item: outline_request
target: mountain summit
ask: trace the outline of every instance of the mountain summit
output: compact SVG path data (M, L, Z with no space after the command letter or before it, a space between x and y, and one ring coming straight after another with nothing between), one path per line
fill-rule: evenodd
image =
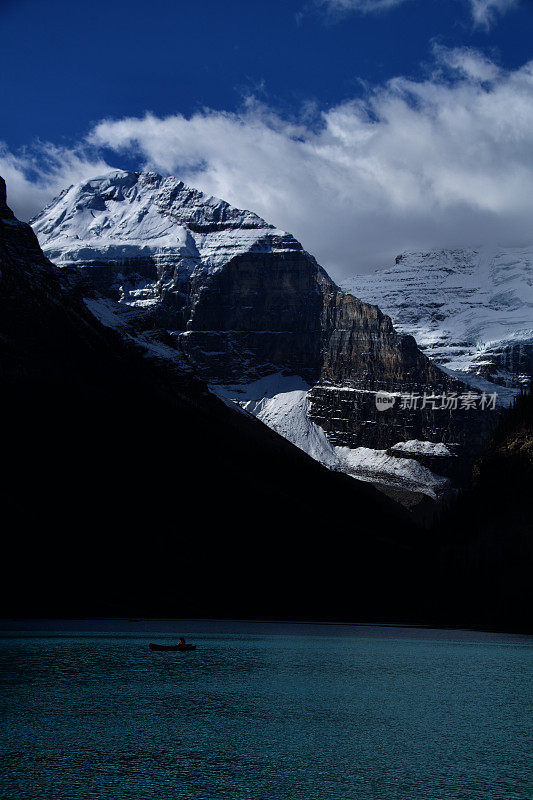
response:
M153 258L156 265L163 269L173 267L179 275L190 275L197 266L210 271L220 268L229 258L255 248L271 248L278 239L287 235L268 224L254 213L233 208L224 201L208 196L172 177L163 177L155 173L141 173L114 171L65 190L31 222L42 244L59 265L79 264L96 265L109 264L124 265ZM135 303L136 289L131 287L130 302ZM172 288L163 283L157 289Z

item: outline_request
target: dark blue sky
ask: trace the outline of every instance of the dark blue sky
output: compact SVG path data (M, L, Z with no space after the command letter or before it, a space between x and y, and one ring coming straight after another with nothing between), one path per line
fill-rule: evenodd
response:
M333 21L305 0L188 0L45 0L0 0L1 46L0 51L1 139L13 151L37 138L60 143L81 138L93 123L105 117L139 116L148 109L159 116L179 112L187 115L203 107L233 111L241 106L246 93L255 93L286 116L310 99L324 108L362 93L361 80L376 84L398 74L417 78L431 59L432 43L479 48L503 66L515 68L532 57L533 3L528 0L499 18L489 31L473 25L468 0L410 0L382 14L350 14Z
M0 172L6 179L10 204L19 217L30 220L65 187L115 168L157 170L258 214L299 238L336 277L390 264L398 252L438 247L530 244L533 204L533 0L227 0L0 0ZM350 6L351 12L333 15L331 9Z

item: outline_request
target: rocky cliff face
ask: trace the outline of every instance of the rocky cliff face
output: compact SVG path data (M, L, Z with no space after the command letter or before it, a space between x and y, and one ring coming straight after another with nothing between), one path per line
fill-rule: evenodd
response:
M412 336L399 334L394 328L390 318L382 313L379 308L338 289L326 274L322 273L317 277L323 295L322 316L322 351L319 383L375 391L414 390L429 387L442 389L450 383L449 379L422 354Z
M453 443L460 446L469 466L489 434L495 421L487 413L475 408L462 408L460 402L454 410L445 407L445 393L465 393L465 387L439 369L421 352L412 336L398 333L389 318L377 307L341 291L326 278L319 276L323 294L321 359L319 377L309 393L309 418L325 430L331 443L337 446L387 449L402 441L415 440ZM394 404L384 412L376 407L376 392L392 393ZM421 398L413 403L409 403L409 394ZM432 398L422 407L424 394Z
M193 274L191 281L189 316L186 332L179 336L181 345L207 379L223 383L239 380L251 380L282 370L297 374L312 382L317 379L320 359L322 298L317 285L317 265L302 249L289 242L293 247L282 252L250 253L233 257L224 268L210 274Z
M376 410L375 393L380 390L393 393L462 391L461 385L440 370L419 350L412 336L398 332L381 309L340 290L310 254L289 234L273 227L251 212L234 209L223 201L206 196L175 179L149 174L114 172L67 190L32 222L46 255L60 266L76 267L90 287L121 307L135 330L165 330L165 342L186 355L203 379L219 384L248 383L275 373L299 375L313 388L309 396L309 417L324 429L335 446L387 448L407 438L465 443L473 427L476 446L488 420L461 412L406 412L399 406L384 413Z
M394 405L384 411L377 408L375 394L367 391L341 387L333 387L317 384L309 392L309 418L326 431L329 440L335 445L355 448L360 446L381 449L393 448L396 443L412 440L424 442L442 442L459 446L462 454L467 455L470 463L485 443L494 425L497 413L477 408L459 408L452 410L440 407L445 401L446 395L430 395L431 401L435 403L435 409L431 406L412 408L407 407L403 404L409 400L409 394L393 393Z

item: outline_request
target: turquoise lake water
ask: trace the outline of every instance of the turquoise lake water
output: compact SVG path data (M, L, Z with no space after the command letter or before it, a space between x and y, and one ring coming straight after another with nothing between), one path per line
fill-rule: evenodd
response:
M12 800L160 800L190 798L201 800L528 800L532 797L531 762L531 694L532 640L525 637L463 632L339 626L143 621L95 623L56 623L57 630L0 630L1 734L0 797ZM150 653L148 641L175 641L180 632L199 645L196 653Z

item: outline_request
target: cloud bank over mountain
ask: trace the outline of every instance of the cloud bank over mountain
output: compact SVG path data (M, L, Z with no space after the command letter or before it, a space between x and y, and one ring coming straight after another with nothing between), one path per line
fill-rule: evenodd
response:
M401 250L497 243L508 245L530 243L533 208L533 61L508 72L475 50L435 48L432 70L424 79L395 78L380 86L368 87L365 96L322 110L309 106L291 121L274 109L249 98L239 113L206 109L188 118L179 114L161 118L149 113L143 116L99 121L81 143L69 148L41 143L17 155L0 149L0 173L6 177L14 211L25 218L36 212L64 186L132 161L140 167L180 176L183 180L238 207L249 208L276 225L292 232L338 278L386 264Z

